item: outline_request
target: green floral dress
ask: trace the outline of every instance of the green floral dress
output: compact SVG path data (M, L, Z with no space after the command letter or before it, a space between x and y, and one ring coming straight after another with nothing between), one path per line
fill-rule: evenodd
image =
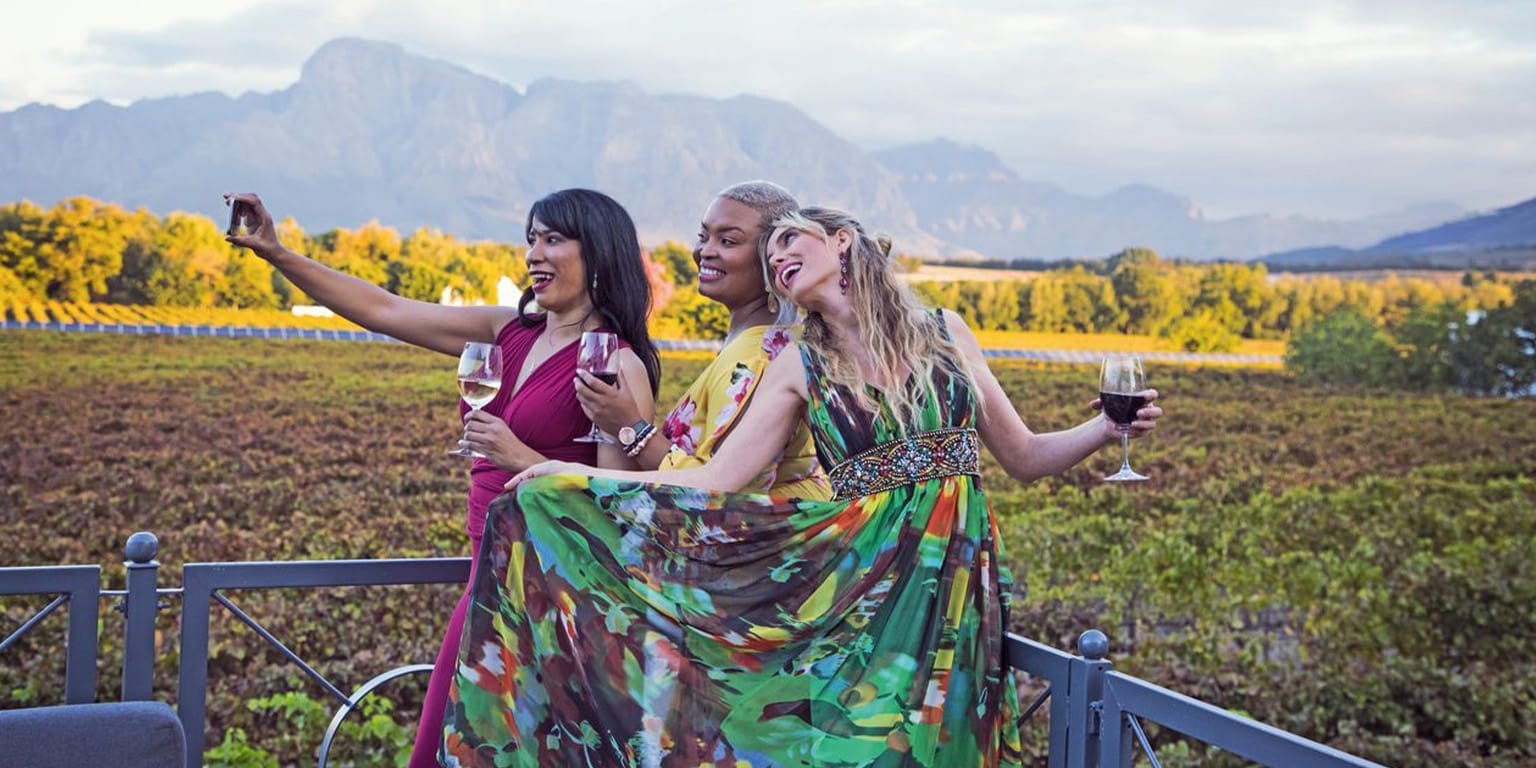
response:
M819 357L802 346L809 387L808 415L820 459L830 468L836 499L819 501L562 475L531 480L492 504L445 725L444 766L1010 766L1020 764L1016 692L1003 661L1003 637L1011 580L1002 565L997 526L979 482L974 399L962 380L939 373L936 398L902 431L883 401L879 415L860 410L848 391L827 381Z

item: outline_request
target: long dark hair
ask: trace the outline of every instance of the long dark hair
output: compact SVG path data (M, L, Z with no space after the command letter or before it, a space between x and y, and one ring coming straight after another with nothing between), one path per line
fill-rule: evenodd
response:
M531 235L535 216L546 227L580 243L580 252L587 281L586 291L595 313L632 348L645 365L653 395L658 391L660 373L659 354L649 335L646 321L651 305L651 290L642 259L636 227L625 208L609 196L593 190L574 188L554 192L536 201L530 209L524 235ZM535 324L525 310L534 297L531 288L524 291L519 303L519 314L526 325Z

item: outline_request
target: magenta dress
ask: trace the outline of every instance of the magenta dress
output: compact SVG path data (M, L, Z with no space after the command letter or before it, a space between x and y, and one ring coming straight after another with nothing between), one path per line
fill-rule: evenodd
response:
M573 384L578 345L573 341L550 356L535 369L515 392L505 387L483 410L502 418L527 446L547 458L596 465L596 444L574 441L588 432L592 424L580 408ZM448 690L451 683L469 600L468 585L449 622L429 683L409 764L410 768L439 768L437 757ZM470 471L472 483L467 502L466 530L470 538L472 563L477 561L485 525L487 505L502 492L505 484L513 475L484 459L474 459ZM530 328L515 320L504 326L496 341L503 351L504 369L509 376L516 376L544 327L542 322ZM461 416L468 407L460 401ZM473 570L468 583L474 584Z

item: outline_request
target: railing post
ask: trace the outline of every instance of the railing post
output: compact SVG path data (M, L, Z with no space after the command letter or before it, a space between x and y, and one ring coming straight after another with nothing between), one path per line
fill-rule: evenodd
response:
M78 583L69 590L66 678L66 703L74 704L95 702L96 670L99 643L98 636L100 576L99 566L95 566L95 574L90 577L89 583Z
M158 541L154 534L141 531L130 536L125 544L126 568L125 623L122 692L122 701L146 701L151 700L156 652L155 623L158 608L157 577L159 563L155 560L158 550Z
M186 737L186 768L201 768L203 760L210 621L210 602L212 595L209 578L204 565L189 565L183 567L183 583L177 709Z
M1101 754L1100 768L1131 768L1135 755L1132 739L1132 734L1126 719L1126 712L1110 690L1102 701L1102 719L1099 743Z
M1093 711L1095 729L1091 736L1090 747L1094 754L1090 764L1099 768L1131 768L1134 754L1131 750L1131 734L1118 703L1114 701L1105 682L1106 673L1111 670L1112 664L1106 659L1109 647L1108 639L1101 631L1089 630L1079 640L1079 652L1096 666L1090 684L1091 701L1089 705Z
M1099 732L1104 685L1104 673L1113 666L1105 659L1109 648L1107 637L1100 630L1090 629L1082 634L1078 641L1078 651L1082 658L1073 659L1068 683L1067 768L1100 768Z

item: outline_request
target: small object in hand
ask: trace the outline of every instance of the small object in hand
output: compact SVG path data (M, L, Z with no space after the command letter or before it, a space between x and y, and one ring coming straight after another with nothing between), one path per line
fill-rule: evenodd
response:
M243 236L251 234L255 228L255 220L254 211L249 204L237 199L232 199L225 201L230 207L230 217L227 234L231 236Z

